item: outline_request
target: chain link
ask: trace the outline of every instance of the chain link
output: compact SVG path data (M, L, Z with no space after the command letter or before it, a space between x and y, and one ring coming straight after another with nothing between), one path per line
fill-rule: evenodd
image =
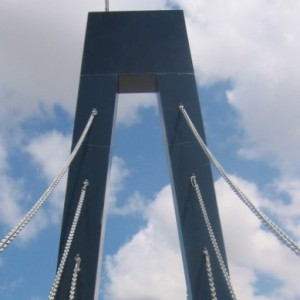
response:
M86 189L89 184L88 180L85 180L82 187L80 196L71 227L65 246L61 260L58 268L56 274L55 278L48 297L48 300L54 300L57 292L64 269L68 256L74 237L77 226L79 220L86 194Z
M13 229L1 240L0 245L0 253L4 251L7 247L18 235L25 227L31 220L39 210L45 202L56 187L68 169L74 159L84 140L92 124L94 118L97 114L97 110L93 109L89 119L77 143L60 173L54 179L46 190L36 203L29 211Z
M203 200L199 186L197 182L196 177L197 176L193 175L191 177L191 182L192 186L194 189L200 205L201 211L203 215L204 219L209 235L214 250L221 269L224 278L226 283L232 299L236 300L236 297L233 288L231 284L230 276L226 266L220 250L213 230L211 225L207 211Z
M191 120L183 105L180 105L179 108L183 115L188 125L201 147L203 151L222 176L226 182L234 192L240 199L252 212L262 223L266 225L273 234L284 244L298 256L300 256L300 249L296 242L290 237L271 220L263 213L258 210L247 197L231 180L220 164L213 155L203 141Z
M78 277L78 273L79 273L81 269L80 270L81 259L79 255L78 253L75 259L75 266L73 272L71 285L69 297L69 300L73 300L75 299L76 289Z
M203 253L205 258L206 271L207 271L208 278L210 290L211 296L211 300L217 300L217 296L216 291L213 274L211 266L209 253L207 249L204 249Z

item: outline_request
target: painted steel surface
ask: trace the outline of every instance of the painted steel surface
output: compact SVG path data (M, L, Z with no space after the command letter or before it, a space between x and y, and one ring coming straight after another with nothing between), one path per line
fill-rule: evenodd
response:
M189 298L193 300L210 299L210 294L203 252L204 248L208 248L214 273L217 294L226 300L230 297L212 248L198 202L190 182L190 176L196 174L216 237L225 260L226 258L211 172L209 162L200 149L179 111L178 106L182 103L193 120L200 134L204 136L202 120L192 62L185 25L183 12L178 10L168 11L114 12L98 12L89 14L84 50L76 115L73 139L74 146L92 109L96 108L99 113L83 149L77 157L69 172L59 252L60 259L73 217L82 183L87 178L90 182L86 203L83 209L70 255L58 293L57 299L67 299L76 255L80 253L81 267L75 299L94 299L99 252L103 238L105 225L105 196L110 158L110 150L114 121L116 97L118 93L137 92L157 92L169 156L170 173L179 235Z

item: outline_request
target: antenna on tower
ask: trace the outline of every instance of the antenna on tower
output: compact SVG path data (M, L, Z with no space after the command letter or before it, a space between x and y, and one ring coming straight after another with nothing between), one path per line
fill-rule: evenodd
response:
M105 0L105 11L109 11L109 0Z

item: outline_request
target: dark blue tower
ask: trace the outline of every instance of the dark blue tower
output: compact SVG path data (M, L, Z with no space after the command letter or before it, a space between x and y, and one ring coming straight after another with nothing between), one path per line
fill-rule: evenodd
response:
M105 196L110 156L110 148L114 119L116 98L119 93L157 92L164 124L174 202L186 279L188 299L197 300L206 300L211 299L203 253L204 249L208 249L215 278L216 293L224 300L231 298L212 247L199 205L190 181L192 174L196 175L221 252L226 262L226 257L209 161L201 151L178 108L180 104L184 105L200 134L204 138L204 132L192 61L190 53L183 12L173 10L168 11L122 12L98 12L89 14L85 42L73 139L73 148L76 143L92 110L96 108L100 114L95 120L85 144L70 169L69 173L63 220L59 254L60 260L76 207L76 203L83 181L87 178L90 183L86 201L58 292L57 299L62 300L67 299L74 265L74 258L79 253L81 257L81 269L75 299L89 300L94 298L99 256L103 234L105 208Z

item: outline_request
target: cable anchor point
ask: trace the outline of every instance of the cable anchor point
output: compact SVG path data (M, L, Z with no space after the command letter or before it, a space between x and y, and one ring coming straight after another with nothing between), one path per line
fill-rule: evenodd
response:
M95 116L99 113L98 112L96 108L95 107L92 111L92 115Z
M89 180L87 179L85 179L83 183L83 185L82 189L86 189L87 187L88 185L89 187Z
M75 272L77 272L77 273L81 271L80 267L81 261L81 259L78 253L75 258L76 265L75 266Z
M184 105L182 104L179 105L179 110L182 111L184 110Z
M193 188L195 188L197 184L196 177L196 175L194 174L190 177L190 181Z

